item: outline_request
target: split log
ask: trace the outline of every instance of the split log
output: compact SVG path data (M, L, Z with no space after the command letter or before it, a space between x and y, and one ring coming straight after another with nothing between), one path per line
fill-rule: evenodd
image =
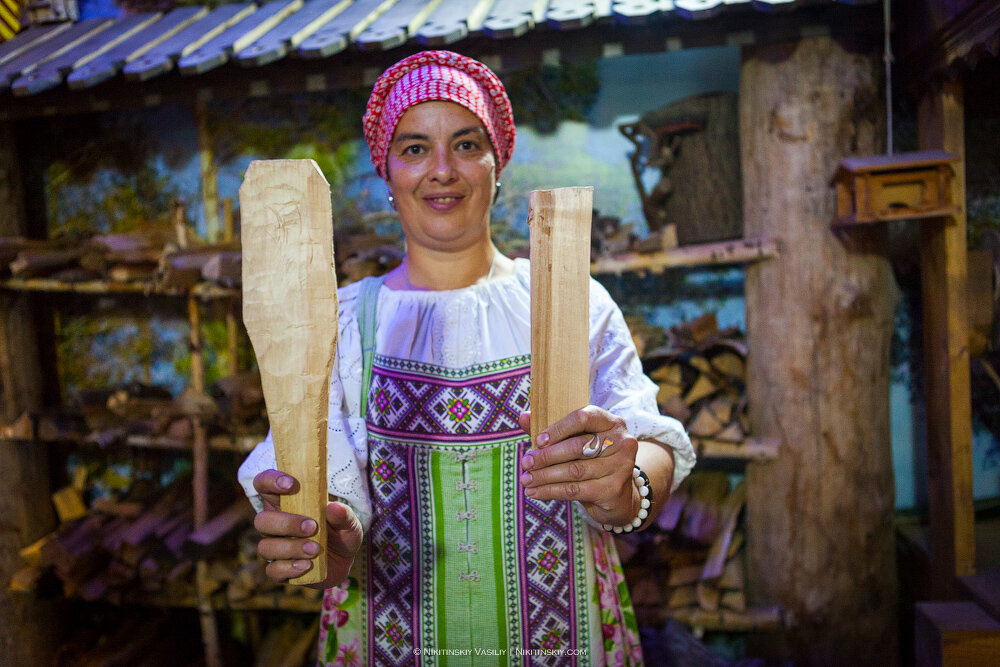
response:
M201 276L203 280L215 283L225 287L239 287L242 282L242 251L224 251L216 253L206 262L202 268Z
M222 540L247 523L254 517L253 507L243 499L238 499L221 513L210 520L205 525L188 536L183 548L184 553L193 559L206 560L212 556Z
M9 264L9 270L14 277L24 279L48 276L57 271L76 264L82 252L78 249L64 249L62 250L25 250L19 253L16 259Z
M722 575L725 565L730 542L735 531L740 513L746 500L746 481L742 479L728 496L722 509L721 526L721 532L711 548L702 576L703 580L712 581L719 579Z
M82 495L78 489L71 486L66 486L52 494L52 501L56 510L57 515L61 523L66 523L84 517L87 513L87 509L84 503Z

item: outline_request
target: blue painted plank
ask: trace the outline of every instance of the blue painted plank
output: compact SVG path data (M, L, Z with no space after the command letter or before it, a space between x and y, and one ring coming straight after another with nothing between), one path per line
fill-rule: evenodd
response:
M728 5L748 4L751 0L674 0L675 9L679 15L689 19L703 19L714 18L723 12Z
M25 51L19 56L0 66L0 91L5 90L12 80L30 71L47 59L59 54L62 50L73 47L76 43L90 37L93 32L106 28L113 20L108 18L95 18L81 21L62 31L53 37Z
M78 62L91 60L95 53L108 50L118 43L133 35L161 17L160 13L146 13L127 16L91 37L77 46L43 63L13 82L11 87L14 94L20 96L35 94L59 85Z
M300 44L298 51L299 55L305 58L318 58L327 57L345 49L354 37L366 28L383 13L394 5L397 0L358 0Z
M303 0L279 0L260 6L258 10L229 28L194 51L182 57L177 64L182 74L188 75L204 73L227 62L234 51L241 50L303 6Z
M355 45L362 50L385 50L405 44L411 34L417 30L424 22L427 16L437 8L442 0L401 0L380 16L368 27L355 38Z
M89 62L77 67L67 78L67 83L71 89L76 90L96 85L118 74L126 64L148 50L168 39L197 20L208 14L208 7L183 7L172 11L153 24Z
M483 31L486 35L495 39L502 39L518 37L535 28L536 25L544 21L548 0L504 0L495 4L483 25Z
M169 71L173 68L180 57L197 48L203 43L221 32L256 8L254 4L231 4L219 6L207 15L191 24L137 58L126 64L123 70L128 80L144 81Z
M425 46L438 47L450 44L480 32L482 26L494 4L495 0L445 0L427 19L417 32L416 36L418 41Z
M585 27L593 23L597 16L598 8L596 2L581 2L574 0L552 0L546 13L545 19L548 26L561 30L567 30Z
M673 9L672 2L660 0L616 0L612 7L612 14L616 22L627 25L640 25L645 24Z
M0 43L0 64L6 62L19 55L28 49L38 45L45 39L49 39L64 30L69 28L71 24L67 23L60 24L50 24L38 26L33 26L19 33L10 39Z
M290 16L246 48L236 53L236 60L242 65L254 65L259 66L282 59L290 51L351 5L351 0L312 0L304 5L302 9Z

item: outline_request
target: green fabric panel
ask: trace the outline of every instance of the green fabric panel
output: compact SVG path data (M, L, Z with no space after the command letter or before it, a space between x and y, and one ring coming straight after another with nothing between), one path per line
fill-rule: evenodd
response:
M502 656L507 655L509 660L509 647L508 639L510 635L509 618L507 609L509 605L505 591L504 563L505 555L503 532L504 513L502 509L506 504L492 501L502 493L503 477L503 447L498 447L492 450L490 477L491 486L489 498L492 511L491 524L493 528L489 550L481 547L481 552L489 554L493 563L491 589L493 593L499 629L496 647ZM483 648L495 648L489 646Z
M428 648L444 647L448 645L448 631L447 622L448 616L446 583L448 578L446 572L442 571L441 564L443 559L437 560L438 568L435 574L435 594L433 602L435 608L437 639L436 646ZM435 453L430 456L431 478L436 489L442 489L441 453ZM445 520L445 500L448 494L439 494L436 498L436 502L434 508L435 524L439 531L444 532Z

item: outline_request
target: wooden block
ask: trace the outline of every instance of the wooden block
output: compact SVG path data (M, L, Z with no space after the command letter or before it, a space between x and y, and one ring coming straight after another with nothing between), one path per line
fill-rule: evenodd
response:
M313 538L322 549L309 572L291 581L300 584L322 582L326 577L326 524L324 510L327 503L326 447L329 385L336 346L338 308L332 227L332 210L329 186L315 162L308 160L272 160L251 162L240 190L243 258L243 317L257 357L279 468L299 480L300 492L283 498L282 510L313 518L320 529Z
M1000 655L1000 622L990 616L973 602L922 602L916 604L915 633L915 659L918 667L940 666L945 667L994 667Z
M593 188L587 187L532 191L530 198L529 220L531 251L531 332L532 359L531 374L531 428L532 444L540 432L569 413L589 404L589 348L590 240Z
M733 443L738 443L743 442L745 438L745 434L740 424L739 420L732 422L722 430L713 436L714 439L722 442Z
M745 375L745 363L742 357L734 352L727 350L712 356L710 362L715 371L730 379L744 380Z
M726 561L729 545L737 526L739 515L746 500L746 481L742 480L729 495L726 500L722 510L722 529L719 536L712 546L703 571L703 580L713 581L718 579L722 576Z
M729 609L740 612L746 611L747 605L746 594L741 590L728 590L721 593L719 603L722 608Z
M663 414L677 419L683 423L690 419L691 415L691 411L687 404L681 396L677 395L671 395L663 402L659 404L660 409Z
M715 583L703 580L697 583L697 594L699 607L707 611L717 611L720 605L721 593L718 587Z
M710 437L722 430L723 426L722 422L715 416L707 405L699 411L697 415L687 426L689 433L694 436L701 437Z
M708 407L721 424L729 424L732 420L736 400L729 396L720 396L711 400Z
M52 500L61 523L65 523L86 516L87 510L79 490L70 485L59 490L52 494Z
M662 384L665 383L681 386L683 382L682 368L680 364L672 363L668 363L660 366L650 373L650 378Z
M695 584L700 580L703 567L702 565L696 564L671 569L668 581L668 586L673 587Z
M683 389L681 385L677 384L672 384L663 382L659 384L659 388L656 399L658 405L663 405L672 397L676 397L680 398Z
M689 406L701 399L711 395L719 389L706 374L701 374L685 396L684 401Z
M667 604L668 608L673 609L693 606L698 604L698 588L697 584L690 584L672 589L669 595Z
M744 565L742 558L731 558L726 564L719 582L719 589L744 591L745 585Z

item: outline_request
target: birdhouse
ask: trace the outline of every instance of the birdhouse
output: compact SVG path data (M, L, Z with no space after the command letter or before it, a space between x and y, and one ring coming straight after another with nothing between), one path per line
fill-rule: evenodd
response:
M837 195L837 218L831 223L835 226L847 226L893 220L900 220L955 215L958 207L951 201L951 184L954 177L953 163L960 160L959 156L940 150L915 152L843 159L833 179Z

